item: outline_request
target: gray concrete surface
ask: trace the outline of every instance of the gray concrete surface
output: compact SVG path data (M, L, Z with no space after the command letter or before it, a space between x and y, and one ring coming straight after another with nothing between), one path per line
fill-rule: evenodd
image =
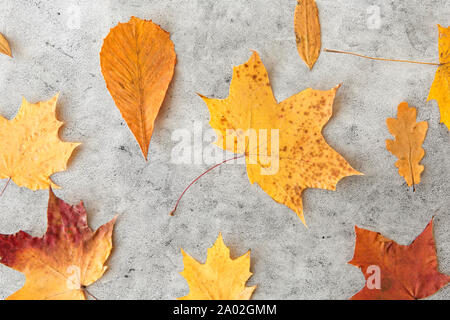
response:
M109 262L110 269L90 290L101 299L173 299L188 293L188 285L178 273L183 269L180 247L201 261L221 230L234 258L252 249L252 277L248 284L258 284L254 299L347 299L364 286L364 277L358 269L345 263L353 257L354 225L378 231L402 244L408 244L421 232L432 216L436 216L435 232L440 270L450 275L450 188L449 175L450 133L440 121L436 102L425 102L436 67L368 61L348 56L323 53L311 73L297 54L293 29L294 0L243 0L75 1L2 0L0 4L0 31L10 39L15 58L0 57L0 115L14 117L23 96L32 101L47 99L60 91L59 117L67 123L60 135L67 141L79 141L83 144L73 157L68 170L52 177L62 187L56 194L72 204L84 199L92 227L98 227L116 214L120 215L114 236L115 249ZM208 175L188 192L174 218L168 216L179 194L191 180L206 169L208 165L178 165L171 162L171 152L176 143L170 139L173 131L181 128L190 129L196 121L208 129L209 113L196 92L215 97L226 98L233 66L245 62L251 55L250 49L258 50L268 70L276 97L280 101L308 87L327 89L343 82L335 104L335 115L323 131L328 142L365 176L346 178L339 183L337 192L309 189L304 195L305 213L310 229L305 228L291 210L275 202L256 185L249 185L244 165L227 165ZM158 119L150 150L150 161L146 163L134 138L122 119L107 90L99 67L99 53L103 39L115 24L127 21L132 15L153 20L172 34L178 56L175 76ZM437 61L437 24L449 25L450 2L445 0L421 1L318 0L323 34L323 47L354 51L379 56ZM418 119L429 121L429 130L424 146L425 150L423 181L414 194L397 173L395 159L385 148L385 139L390 138L384 120L395 115L397 106L403 99L418 108ZM13 233L21 229L39 237L45 230L48 192L17 188L13 183L0 201L0 233ZM19 273L0 265L0 298L6 297L22 286L24 277ZM380 7L381 27L375 30L368 27L368 6ZM450 299L450 290L448 286L431 298ZM80 14L80 24L76 22L77 9Z

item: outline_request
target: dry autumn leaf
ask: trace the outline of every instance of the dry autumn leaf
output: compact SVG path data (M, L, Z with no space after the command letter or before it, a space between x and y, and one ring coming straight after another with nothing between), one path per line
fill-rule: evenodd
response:
M426 153L422 147L428 129L428 123L424 121L422 122L416 122L416 109L412 107L410 108L406 102L402 102L398 107L398 111L397 118L391 118L387 119L387 124L389 131L395 138L395 140L386 140L386 148L399 159L396 164L400 175L405 178L407 184L415 189L415 185L419 184L421 180L421 174L424 170L424 166L419 164Z
M50 177L53 173L66 170L67 163L74 149L81 144L77 143L70 143L61 141L58 134L59 130L63 123L57 120L56 115L56 109L58 94L50 100L34 104L27 102L24 98L19 111L14 119L8 120L0 116L0 179L10 179L20 186L28 188L32 190L47 189L50 187L58 187L51 181Z
M293 209L304 223L302 196L303 191L308 188L316 188L335 190L338 182L344 177L361 174L350 166L345 159L328 145L321 133L322 129L331 117L333 103L338 87L325 91L307 89L279 103L275 100L270 84L268 74L258 55L255 51L247 63L234 68L229 97L223 100L202 97L208 106L211 116L210 125L217 131L219 139L216 143L219 147L235 153L245 153L248 176L251 183L256 183L276 201ZM258 150L257 161L248 161L254 159L253 151L249 150L250 145L246 139L242 149L238 147L239 135L251 131L262 133L267 132L279 135L278 148L266 139L259 139L258 146L253 150ZM268 170L271 159L278 160L278 171ZM238 139L226 140L229 130L237 131Z
M14 235L0 235L0 262L7 266L25 274L26 278L24 287L16 292L7 299L12 300L86 300L85 294L91 295L85 288L101 278L107 268L105 264L112 248L112 233L116 218L101 227L94 233L87 224L87 217L83 202L76 206L71 206L55 196L51 189L48 206L48 226L46 234L40 238L33 237L25 232L21 231Z
M170 39L170 34L151 21L142 20L133 16L128 23L120 23L113 29L105 39L100 55L102 72L109 91L122 115L137 140L146 160L148 156L149 144L153 133L154 123L167 92L170 83L173 77L176 61L176 55L173 43Z
M246 283L252 275L250 271L250 252L234 260L230 258L230 249L225 245L221 233L217 240L213 247L208 249L207 259L205 264L200 263L182 250L184 266L184 270L181 274L189 284L190 291L188 295L178 300L249 300L257 286L250 287L246 287Z
M355 227L356 237L354 256L349 263L360 268L366 279L366 286L351 298L355 300L412 300L425 298L435 293L441 288L450 282L450 277L439 272L435 243L433 235L433 219L422 233L409 245L399 245L394 241L386 238L379 233Z
M0 33L0 53L3 54L7 55L11 57L12 57L12 52L9 43L6 38L5 38L3 34Z
M321 30L318 9L315 0L299 0L295 10L294 25L298 51L301 57L311 70L312 69L320 54L321 44Z
M440 65L436 73L434 81L429 92L428 101L433 99L437 101L440 109L441 119L441 123L444 123L450 130L450 27L446 28L438 25L439 35L438 45L439 49L439 57Z

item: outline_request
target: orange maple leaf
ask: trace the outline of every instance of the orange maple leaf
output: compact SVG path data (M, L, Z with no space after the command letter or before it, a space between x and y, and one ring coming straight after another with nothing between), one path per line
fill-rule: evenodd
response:
M33 237L25 232L21 231L14 235L0 235L0 262L5 265L25 274L26 281L24 286L7 299L12 300L84 300L87 286L91 285L103 275L107 268L104 264L109 257L112 246L112 233L116 218L101 227L94 233L87 224L87 217L83 202L76 206L71 206L55 196L51 189L48 205L48 226L46 234L40 238Z
M432 219L423 232L409 245L399 245L394 241L386 238L379 233L356 227L355 226L356 238L354 257L349 263L360 268L367 281L366 286L351 298L357 300L410 300L428 297L450 282L450 276L438 272L438 264L435 243L433 235L433 221Z

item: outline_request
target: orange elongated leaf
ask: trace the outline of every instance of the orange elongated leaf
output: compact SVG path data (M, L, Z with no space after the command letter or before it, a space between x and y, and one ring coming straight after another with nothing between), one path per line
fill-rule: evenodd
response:
M310 69L312 69L320 54L321 46L321 30L318 9L315 0L299 0L295 10L294 25L298 51L301 57Z
M416 122L416 109L408 106L408 103L402 102L398 107L398 111L397 118L391 118L387 119L387 125L390 132L395 138L395 140L386 140L386 148L399 159L396 163L400 175L405 178L408 185L414 187L421 182L421 174L424 170L424 166L419 164L426 153L422 147L428 129L428 123L424 121L422 122Z
M0 33L0 53L3 54L7 55L11 57L12 57L12 52L9 43L6 38L5 38L3 34Z
M219 147L235 153L245 153L248 177L251 183L256 183L277 202L284 204L296 212L300 219L305 223L302 201L302 192L308 188L318 188L335 190L338 183L343 177L361 174L350 166L345 159L328 145L321 133L322 129L332 116L332 106L339 86L326 91L307 89L279 103L274 98L267 72L258 55L255 51L247 63L234 68L229 97L225 99L213 99L202 97L209 109L211 116L210 124L216 131L219 137L216 143Z
M100 54L101 68L109 91L122 115L139 144L146 160L148 156L149 144L153 133L154 123L164 99L169 85L173 78L176 61L176 55L173 43L170 39L170 34L151 21L142 20L133 16L128 23L121 23L111 30L105 40Z
M25 274L26 278L25 285L9 297L10 300L84 300L87 287L102 277L107 268L105 264L112 248L112 233L116 218L101 227L94 233L87 224L87 217L83 202L75 206L71 206L55 196L51 189L48 206L48 226L46 234L40 238L33 237L25 232L21 231L14 235L0 235L0 262L5 265Z
M429 92L428 101L433 99L437 101L440 109L441 117L441 123L444 123L450 130L450 27L445 28L439 25L438 24L439 38L438 42L439 52L439 57L440 65L436 73L434 81Z
M230 252L224 241L220 233L217 241L208 251L207 259L205 264L201 264L182 250L184 266L184 270L181 274L185 278L189 285L190 291L188 295L178 300L249 300L257 286L250 287L246 287L246 283L252 275L250 271L250 252L234 260L230 258Z
M66 170L67 163L74 149L81 144L64 142L60 140L58 132L63 123L57 120L56 115L56 110L58 94L50 100L34 104L27 102L24 98L20 109L15 118L9 121L0 116L0 179L10 179L20 186L28 188L32 190L47 189L51 186L58 187L51 181L50 177L53 173Z
M412 300L425 298L433 294L450 282L450 276L438 272L438 264L435 243L433 235L433 221L432 219L423 232L409 245L399 245L394 241L386 238L379 233L356 227L356 240L354 256L349 263L360 268L366 279L366 286L351 298L355 300Z

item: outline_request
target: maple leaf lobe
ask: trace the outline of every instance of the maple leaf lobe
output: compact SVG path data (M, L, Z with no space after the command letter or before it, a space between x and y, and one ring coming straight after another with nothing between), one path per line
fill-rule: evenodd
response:
M439 59L441 64L438 68L436 72L435 78L430 89L427 101L436 100L440 109L441 119L441 123L444 123L450 130L450 27L445 28L439 25L438 26L439 36L438 40L439 54Z

